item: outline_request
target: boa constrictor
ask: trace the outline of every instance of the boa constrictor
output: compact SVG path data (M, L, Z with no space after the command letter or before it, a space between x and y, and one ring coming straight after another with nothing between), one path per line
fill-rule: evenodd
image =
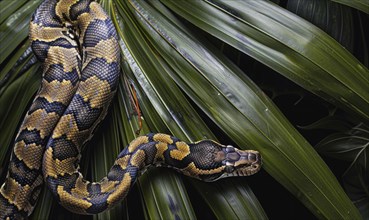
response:
M46 0L39 6L30 23L30 37L32 50L43 65L43 77L41 86L21 125L16 138L5 183L1 186L0 203L0 219L23 219L30 215L36 203L44 180L59 203L72 212L83 214L95 214L110 208L123 199L141 172L149 165L171 167L183 174L206 181L212 181L229 176L247 176L257 172L261 165L261 157L257 151L243 151L230 146L225 146L209 140L188 144L174 137L164 134L150 134L134 139L120 154L106 177L99 182L91 182L84 180L79 168L81 146L89 140L99 122L104 118L108 106L117 88L119 73L120 52L116 32L112 22L99 4L89 0Z

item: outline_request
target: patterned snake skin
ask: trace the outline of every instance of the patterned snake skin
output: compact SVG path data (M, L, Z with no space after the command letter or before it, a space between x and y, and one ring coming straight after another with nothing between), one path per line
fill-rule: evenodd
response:
M43 65L43 77L41 86L19 129L14 146L5 183L1 186L0 203L0 219L24 219L31 214L41 190L44 180L59 203L72 212L83 214L95 214L110 208L123 199L140 174L150 165L170 167L186 175L206 181L212 181L229 176L245 176L255 174L261 167L261 158L258 152L250 150L246 151L239 150L231 146L225 146L210 140L204 140L196 143L188 144L166 134L150 134L136 138L120 154L106 177L99 182L91 182L84 180L79 170L79 164L81 148L91 137L96 127L104 117L108 106L117 88L118 83L120 55L116 32L112 22L98 3L88 0L46 0L39 7L33 16L30 25L30 34L31 46L38 59Z

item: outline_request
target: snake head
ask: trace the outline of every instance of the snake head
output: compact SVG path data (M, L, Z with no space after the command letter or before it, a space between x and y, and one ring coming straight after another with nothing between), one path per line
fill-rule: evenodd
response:
M229 145L226 146L210 140L204 140L191 145L191 153L185 161L193 161L187 167L181 170L184 174L209 182L215 181L222 178L236 176L248 176L254 174L260 170L262 162L261 156L258 151L250 150L241 150Z
M223 174L217 179L234 176L249 176L254 174L260 170L262 163L262 159L260 154L258 151L250 150L241 150L229 145L218 152L220 158L224 158L222 162L225 166Z

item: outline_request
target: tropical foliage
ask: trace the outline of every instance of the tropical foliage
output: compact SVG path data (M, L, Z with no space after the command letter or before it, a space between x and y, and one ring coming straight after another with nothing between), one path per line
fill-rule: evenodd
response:
M122 75L119 90L107 118L83 154L82 169L89 179L97 180L104 176L122 148L139 133L158 132L169 133L188 141L210 138L245 149L255 149L261 152L264 161L263 170L253 177L225 179L214 183L205 183L187 178L167 169L152 169L142 176L125 201L112 210L93 217L99 219L193 219L197 218L213 219L262 219L282 217L287 218L352 219L369 218L368 158L369 132L369 61L368 30L364 28L369 21L369 3L362 1L324 0L271 1L169 0L99 0L114 21L120 37ZM12 142L21 119L39 84L40 66L28 48L28 23L31 15L41 0L1 0L0 5L0 166L1 181L5 178ZM90 218L70 214L53 202L50 194L45 189L32 217L36 219L57 218Z

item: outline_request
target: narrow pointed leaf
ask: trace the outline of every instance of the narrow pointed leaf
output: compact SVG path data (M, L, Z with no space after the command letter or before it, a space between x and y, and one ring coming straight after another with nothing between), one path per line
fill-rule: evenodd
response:
M364 124L360 124L348 131L336 133L328 136L321 141L317 144L316 149L322 154L335 158L353 163L357 163L362 166L365 172L369 171L369 127Z
M0 128L6 128L0 134L0 142L2 147L0 149L0 170L2 170L4 165L7 161L4 160L9 146L11 146L14 137L16 132L17 127L21 120L27 106L29 102L37 90L39 86L39 75L37 74L39 70L39 65L35 65L8 87L0 97L0 106L6 106L6 108L0 108Z
M31 0L26 4L22 6L19 10L15 11L15 13L8 17L4 22L0 24L0 40L1 44L0 49L0 63L2 63L13 50L23 41L27 38L28 34L28 28L30 19L32 14L35 10L41 1L42 0Z
M0 1L0 24L20 7L28 1L26 0L20 0L16 1L10 0L2 0L4 1Z
M49 216L53 205L57 204L56 203L53 199L53 197L51 193L47 188L45 185L44 187L41 194L39 198L39 201L36 206L33 212L30 217L31 220L45 219L46 218Z
M267 1L184 1L162 0L165 4L177 13L206 31L282 74L301 86L340 107L361 116L364 120L369 121L369 94L366 89L369 82L369 70L339 44L325 33L301 18Z
M164 219L173 218L174 214L170 208L171 203L180 205L181 206L189 208L181 210L181 213L175 213L182 218L193 218L193 214L191 211L192 209L189 201L185 194L181 193L172 193L182 189L179 191L183 192L185 191L179 181L177 176L172 173L168 173L165 177L158 178L157 176L152 176L151 177L149 170L139 181L139 186L147 186L148 188L141 187L143 203L145 207L146 213L150 218L166 218ZM122 49L131 66L136 65L134 69L134 74L139 74L141 71L135 63L126 47L124 42L121 42ZM122 26L118 28L119 35L121 35L122 39L126 40L126 33L129 31L128 28L121 29ZM118 6L118 11L121 16L127 16L124 13L124 8ZM155 96L155 92L151 89L148 94L152 95L152 99L156 98ZM155 106L159 109L165 109L165 106ZM126 18L121 20L125 23ZM130 71L125 69L126 74ZM128 66L124 65L122 66L125 68ZM150 180L146 179L150 176ZM129 139L133 141L133 138Z
M133 7L136 18L140 23L141 27L145 29L147 38L160 53L174 71L171 76L176 82L199 107L230 137L242 148L248 147L259 150L263 156L265 163L264 168L277 180L289 190L319 218L352 218L359 217L358 212L346 195L331 172L319 156L303 137L299 134L261 90L234 65L209 45L205 47L201 42L193 39L202 39L189 32L183 32L173 23L158 14L144 3L131 0L130 3Z
M160 171L160 175L158 175L158 171L153 171L149 170L138 180L138 184L142 193L142 202L144 206L146 214L151 219L173 219L177 218L186 219L190 219L195 218L192 207L183 185L180 180L179 177L172 172L164 171ZM123 42L121 43L125 55L128 59L131 66L135 66L135 74L142 74L127 49ZM152 99L157 101L157 97L155 97L155 93L150 85L145 81L146 86L141 89L148 90ZM164 109L160 101L155 105L159 109ZM142 133L149 133L148 129L144 126ZM136 91L139 97L143 96L141 91ZM137 79L141 81L145 80L142 76ZM186 207L181 210L175 207ZM125 72L127 75L130 71L126 69ZM150 117L159 117L155 114ZM129 74L132 78L132 74ZM144 115L150 115L149 113ZM147 103L143 105L147 105Z
M184 140L197 140L205 137L214 139L213 135L204 124L175 84L166 73L170 70L164 61L153 51L151 47L146 45L145 40L141 35L138 35L139 31L129 31L136 25L133 23L129 23L129 19L124 19L128 24L124 26L126 28L122 38L125 40L129 51L123 50L136 78L144 93L139 95L143 108L143 112L146 118L152 119L152 112L145 112L146 106L153 105L158 113L162 120L174 135ZM229 200L221 193L222 189L216 188L212 193L222 199L221 202L212 200L211 197L205 195L204 192L207 188L204 186L198 186L198 184L193 184L199 189L200 193L204 194L205 199L211 207L222 206L222 209L213 210L217 216L227 216L231 218L243 218L253 216L260 216L265 218L265 214L261 215L260 213L264 213L260 206L249 206L259 208L259 210L252 210L246 206L250 203L259 204L253 194L248 194L254 199L251 201L246 201L245 198L232 197L232 201L238 205L244 212L235 212L231 205L231 201L223 203ZM154 129L158 131L167 130L163 123L155 123ZM236 194L234 185L226 184L225 188L229 188L228 192ZM168 200L169 196L160 199ZM169 202L169 204L177 204L177 202ZM148 101L152 104L145 103L144 100ZM150 186L156 186L153 182ZM150 97L148 100L144 96ZM170 90L170 95L167 94ZM175 209L176 212L180 211Z
M364 12L367 14L369 14L369 2L365 0L330 0L341 4L347 5L351 7L355 8Z

